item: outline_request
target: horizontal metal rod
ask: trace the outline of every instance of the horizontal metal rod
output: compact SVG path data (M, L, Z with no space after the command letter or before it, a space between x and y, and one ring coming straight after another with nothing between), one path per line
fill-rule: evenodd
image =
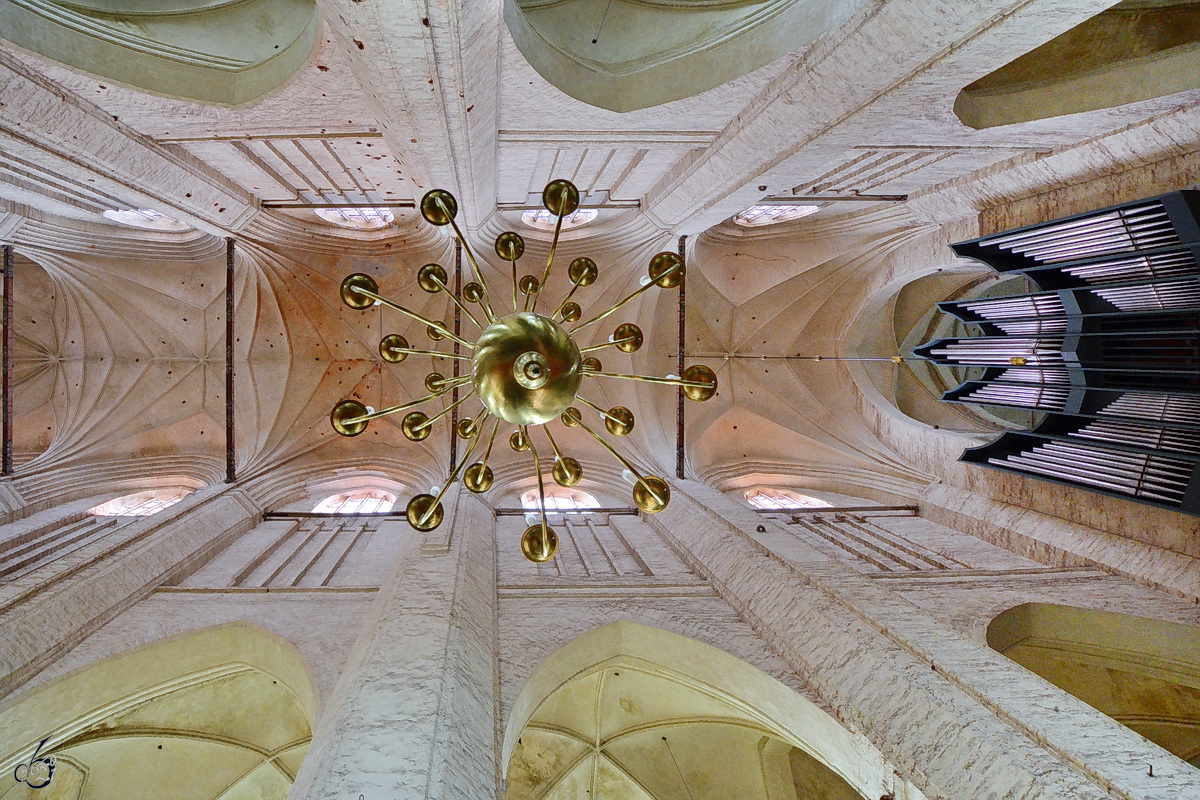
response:
M266 201L261 204L263 208L278 209L309 209L332 208L336 209L345 208L393 208L412 209L416 207L413 201L352 202L334 202L318 203L283 201Z

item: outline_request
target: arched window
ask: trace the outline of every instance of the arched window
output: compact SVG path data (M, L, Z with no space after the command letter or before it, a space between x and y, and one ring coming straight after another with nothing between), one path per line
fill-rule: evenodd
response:
M107 210L102 213L105 218L131 227L172 232L182 231L191 229L190 225L151 209L123 209L119 210Z
M545 496L545 503L547 511L558 510L574 510L594 508L599 508L600 504L595 497L588 493L578 490L558 487L547 492ZM521 499L522 508L532 510L538 510L538 489L531 489L522 494Z
M324 221L343 227L362 230L374 230L386 227L395 221L394 212L385 207L374 208L370 207L330 207L314 209L314 214Z
M522 222L526 225L535 229L551 231L555 228L557 217L546 210L529 210L522 213ZM580 209L563 218L562 229L567 229L580 227L589 223L597 217L598 213L595 209Z
M191 492L187 489L176 487L171 488L148 490L119 497L93 507L89 510L90 514L100 516L150 516L179 502Z
M321 513L347 515L386 512L392 510L398 496L379 489L361 489L341 492L329 496L317 503L313 509L314 513Z
M752 507L763 510L781 510L805 508L817 508L832 507L829 502L812 497L785 490L756 488L749 490L745 493L745 498Z
M733 219L736 224L745 227L759 227L792 221L815 213L821 209L821 205L795 204L780 204L776 205L755 205L735 215Z

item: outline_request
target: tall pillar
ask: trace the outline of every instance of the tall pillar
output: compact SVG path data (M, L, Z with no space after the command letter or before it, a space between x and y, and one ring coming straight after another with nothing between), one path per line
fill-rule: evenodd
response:
M837 716L869 739L930 797L1059 798L1176 798L1197 792L1196 770L1123 726L926 613L902 597L809 546L778 525L709 487L689 481L674 481L670 508L648 518L651 524L833 709Z
M453 502L439 532L450 531L448 546L425 547L423 537L414 533L405 543L363 629L332 698L315 728L313 741L289 798L296 800L354 800L361 795L369 800L481 800L491 794L496 783L495 700L496 668L496 579L492 512L474 496L463 493Z

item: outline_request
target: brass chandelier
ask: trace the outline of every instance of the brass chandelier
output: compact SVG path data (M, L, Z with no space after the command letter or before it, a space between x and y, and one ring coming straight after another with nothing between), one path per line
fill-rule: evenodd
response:
M662 377L605 372L599 359L588 354L610 346L629 354L639 351L644 339L641 329L631 321L618 325L606 341L579 347L574 335L603 320L652 287L676 288L684 277L683 257L664 251L651 258L642 286L605 310L581 322L582 308L572 299L577 289L594 284L599 270L592 258L578 257L567 267L571 288L552 313L537 313L540 296L550 275L564 218L579 209L579 192L569 180L554 180L545 187L542 204L556 220L548 257L540 279L533 274L518 278L517 261L526 249L523 238L512 230L500 234L494 243L497 256L512 265L512 311L498 314L476 257L455 220L459 206L451 192L435 189L424 195L419 206L424 219L433 226L450 226L472 269L474 280L463 286L461 299L447 287L447 270L437 263L425 264L417 273L417 284L428 293L444 292L481 333L474 344L451 331L447 323L430 319L379 295L376 280L363 273L350 274L341 284L341 299L352 308L364 310L380 303L426 326L427 335L434 341L451 340L471 354L467 355L412 348L405 337L396 333L384 335L379 344L379 356L388 363L400 363L410 355L471 361L471 374L451 379L434 370L424 377L425 397L376 411L351 398L337 403L329 416L335 432L349 438L361 434L372 420L407 410L399 429L408 440L420 442L430 435L434 423L476 395L483 407L475 417L464 417L450 433L471 441L463 457L450 467L445 483L433 493L416 494L406 505L406 519L418 531L434 530L444 520L443 496L459 477L472 492L484 493L493 485L493 472L488 463L501 424L515 426L508 443L515 452L530 452L538 484L540 522L527 527L521 538L522 553L533 562L546 562L556 555L559 538L547 522L542 462L529 429L542 426L554 456L552 478L563 487L577 486L584 474L579 461L563 454L546 423L558 418L567 428L582 428L614 456L633 485L632 498L640 510L655 514L669 504L670 488L662 478L639 470L585 421L575 401L597 411L610 435L625 436L633 430L636 416L624 405L605 409L578 394L584 378L624 379L676 386L691 400L704 401L715 395L718 380L707 365L691 365L679 375ZM459 387L470 387L464 396L431 415L413 408L441 398ZM470 463L489 418L494 418L482 460ZM487 324L478 320L465 303L477 304Z

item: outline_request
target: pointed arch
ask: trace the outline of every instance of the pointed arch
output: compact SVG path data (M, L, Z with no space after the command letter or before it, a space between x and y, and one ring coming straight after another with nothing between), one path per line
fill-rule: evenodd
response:
M819 775L831 798L879 797L889 791L882 757L863 737L854 735L805 697L735 656L687 637L622 619L592 630L555 651L532 673L514 703L506 727L501 755L512 798L525 796L519 793L535 774L545 780L566 780L595 754L594 772L651 797L660 796L654 785L656 769L673 770L672 761L679 761L678 779L700 775L706 765L697 758L697 741L724 743L727 753L757 751L757 757L740 761L735 769L754 776L764 798L794 798L800 774ZM530 735L538 752L527 758L519 752ZM682 755L666 748L671 741L686 751ZM721 769L734 767L731 754ZM553 768L539 762L544 756L554 763Z

